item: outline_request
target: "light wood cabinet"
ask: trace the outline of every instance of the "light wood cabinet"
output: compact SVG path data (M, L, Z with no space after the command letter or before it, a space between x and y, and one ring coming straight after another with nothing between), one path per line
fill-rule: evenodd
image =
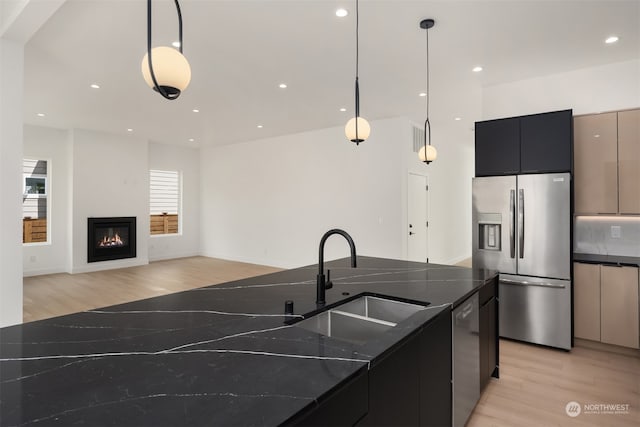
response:
M638 301L638 268L632 267L623 267L601 266L601 342L634 348L640 348L640 325Z
M600 331L601 316L600 307L601 291L600 280L600 264L574 263L574 337L597 341L601 341Z
M626 214L640 213L640 110L631 110L629 111L623 111L618 113L618 142L619 174L619 213Z
M575 212L579 214L618 213L618 186L617 121L617 112L609 113L580 116L574 117L574 180Z
M637 349L640 348L640 289L639 267L622 267L574 262L574 337Z

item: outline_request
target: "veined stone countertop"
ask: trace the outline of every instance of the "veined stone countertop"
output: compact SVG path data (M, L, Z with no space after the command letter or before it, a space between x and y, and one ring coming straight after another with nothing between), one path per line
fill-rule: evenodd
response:
M357 269L349 268L349 258L328 262L334 287L327 291L327 306L364 293L375 294L427 304L425 308L365 345L353 344L317 334L284 322L284 301L293 300L296 317L318 310L315 303L317 265L300 268L148 299L0 329L0 426L81 425L108 426L279 425L299 413L313 408L321 397L368 368L371 361L443 311L456 306L495 276L494 271L359 256Z

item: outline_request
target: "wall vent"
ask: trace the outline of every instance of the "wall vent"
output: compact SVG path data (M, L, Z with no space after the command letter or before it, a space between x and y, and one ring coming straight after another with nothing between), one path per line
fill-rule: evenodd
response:
M421 129L417 127L413 126L413 150L415 153L419 153L420 149L424 146L424 140L425 134L424 129Z

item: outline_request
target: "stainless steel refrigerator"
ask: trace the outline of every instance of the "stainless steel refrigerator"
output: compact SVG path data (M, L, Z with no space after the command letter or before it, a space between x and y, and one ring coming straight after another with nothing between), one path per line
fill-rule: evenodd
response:
M474 267L499 270L499 324L500 336L570 350L571 346L571 283L570 279L571 257L570 173L483 177L473 178L473 208L472 213L473 255L472 262Z

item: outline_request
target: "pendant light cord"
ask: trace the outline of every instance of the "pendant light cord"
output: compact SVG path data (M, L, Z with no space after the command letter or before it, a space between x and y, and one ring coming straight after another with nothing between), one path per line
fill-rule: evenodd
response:
M183 53L183 49L182 42L183 39L182 34L183 33L182 28L182 17L180 5L179 6L178 0L174 0L176 6L179 24L179 50L181 54Z
M151 6L152 0L147 0L147 54L149 71L155 88L165 99L172 100L177 99L174 97L170 97L167 93L158 83L154 71L152 61L152 4ZM180 6L178 0L174 0L176 6L179 24L179 50L181 54L183 52L182 41L182 18Z
M426 89L426 118L425 122L424 137L425 155L426 157L427 136L428 134L428 145L431 145L431 134L429 116L429 103L430 93L429 76L430 72L429 67L429 30L430 29L426 28Z
M356 0L356 67L355 90L355 133L356 145L359 145L358 126L358 122L360 106L359 97L359 72L358 74L359 66L359 2L360 1Z

